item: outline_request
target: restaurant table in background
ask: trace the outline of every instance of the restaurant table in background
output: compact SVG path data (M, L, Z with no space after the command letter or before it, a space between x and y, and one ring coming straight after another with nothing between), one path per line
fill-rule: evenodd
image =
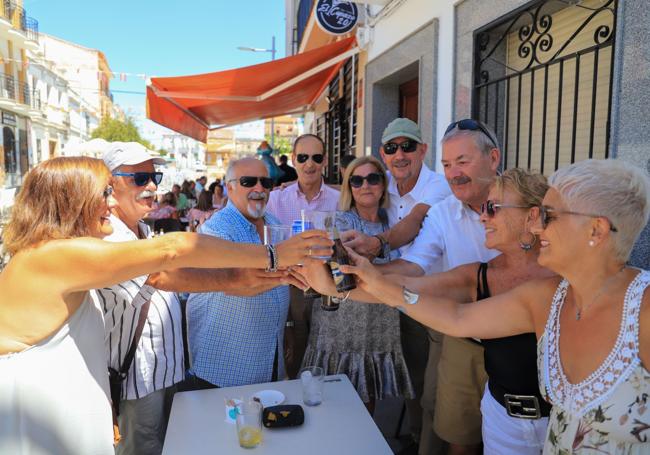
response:
M163 455L200 454L276 454L289 455L294 454L317 455L321 454L354 455L388 455L392 452L346 375L332 375L325 378L322 405L312 407L303 404L301 382L297 380L177 393L174 398L163 451ZM278 390L286 396L283 404L301 404L305 415L304 425L291 428L263 429L263 442L253 450L240 448L234 423L225 422L225 398L242 398L246 400L259 391L269 389Z

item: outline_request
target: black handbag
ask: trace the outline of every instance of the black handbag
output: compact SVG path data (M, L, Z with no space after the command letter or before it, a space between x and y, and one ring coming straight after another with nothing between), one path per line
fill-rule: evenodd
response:
M109 376L111 400L116 417L119 415L119 411L121 398L122 384L126 378L129 369L133 361L137 347L142 334L143 329L148 313L151 300L147 300L142 306L133 339L119 371L109 366L108 368Z

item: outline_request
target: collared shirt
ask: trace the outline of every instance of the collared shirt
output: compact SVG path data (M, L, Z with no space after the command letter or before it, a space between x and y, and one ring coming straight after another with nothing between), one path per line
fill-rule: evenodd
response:
M141 398L155 391L170 387L184 378L183 344L182 335L182 317L180 304L175 294L158 290L145 284L147 276L141 276L116 285L98 290L99 300L105 314L106 346L110 366L118 371L130 347L138 321L140 307L151 298L151 303L138 346L134 358L122 387L122 399ZM120 219L111 215L110 219L114 232L103 240L115 242L136 240L139 238ZM139 227L144 236L149 237L150 233L148 226L141 222Z
M501 253L496 250L492 250L485 247L485 232L480 220L480 215L459 200L452 194L441 202L431 207L428 212L418 236L402 257L402 259L417 264L428 274L447 271L461 265L474 262L487 262Z
M323 182L321 184L320 190L311 201L308 201L305 195L300 189L297 182L282 189L271 191L267 207L267 211L273 215L279 220L281 224L291 226L294 220L301 220L301 210L312 211L333 211L337 209L340 193Z
M283 350L284 326L287 318L289 303L289 286L280 286L256 296L248 297L233 296L218 292L191 294L187 304L188 333L191 362L191 373L213 384L224 387L266 382L272 379L274 356L278 351L278 377L284 377ZM254 225L243 216L230 201L225 208L217 212L201 226L200 232L236 242L262 243ZM264 217L264 224L278 224L278 220L268 213Z
M443 200L451 194L451 191L445 177L432 171L423 163L416 183L412 190L402 196L399 193L396 180L389 173L388 182L389 206L387 210L389 226L392 227L409 214L415 205L422 203L432 206ZM401 254L404 254L408 248L408 244L399 250Z

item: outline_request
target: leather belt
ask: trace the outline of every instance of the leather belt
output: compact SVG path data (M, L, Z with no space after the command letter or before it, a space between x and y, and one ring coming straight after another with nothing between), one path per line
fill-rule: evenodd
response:
M523 395L506 393L502 388L497 386L492 383L487 383L491 394L506 410L509 416L524 419L536 419L549 416L551 406L538 395Z

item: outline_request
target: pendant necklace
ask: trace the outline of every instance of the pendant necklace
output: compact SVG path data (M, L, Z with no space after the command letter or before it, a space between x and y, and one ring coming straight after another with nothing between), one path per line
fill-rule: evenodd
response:
M609 277L601 287L596 295L589 304L579 309L575 303L575 296L574 299L574 305L576 308L575 320L580 322L583 311L585 310L598 300L604 292L611 281L614 278L621 272L625 269L625 264L617 273Z

